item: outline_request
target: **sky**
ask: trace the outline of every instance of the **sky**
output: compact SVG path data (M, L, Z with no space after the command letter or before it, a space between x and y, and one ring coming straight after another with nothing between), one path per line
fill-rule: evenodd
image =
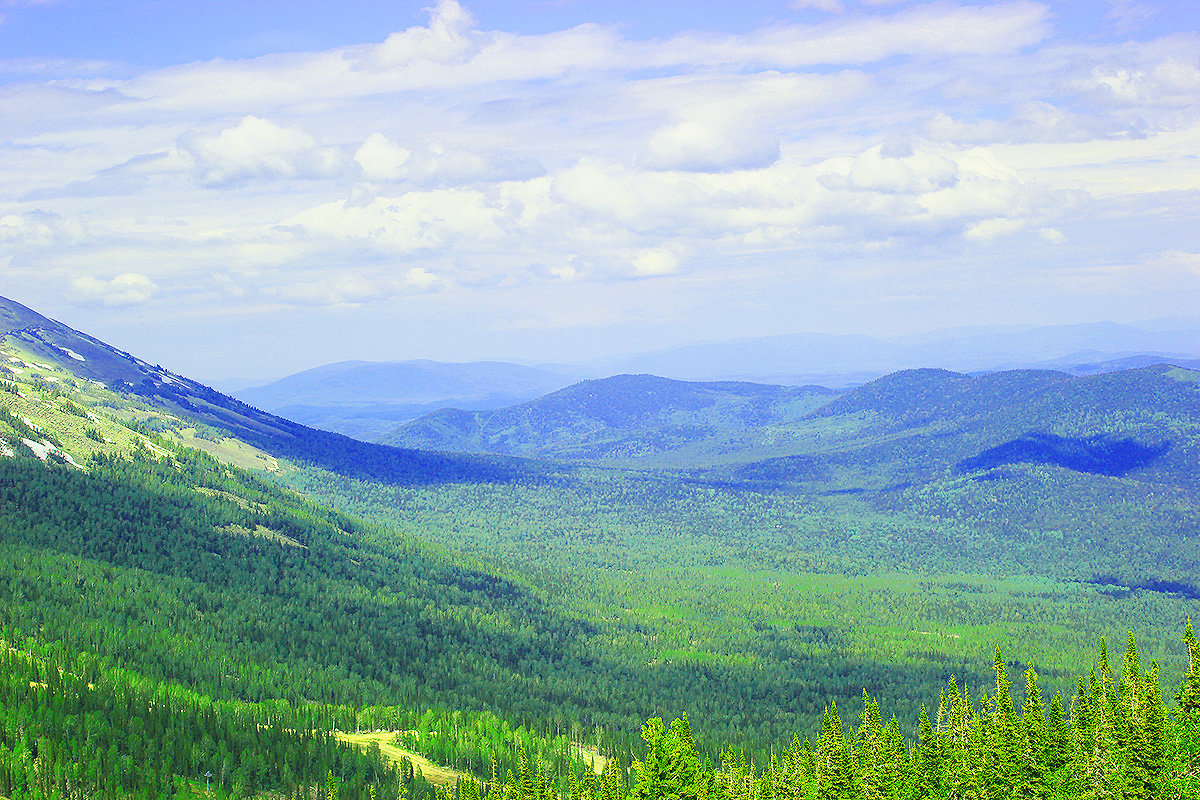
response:
M0 294L170 369L201 380L268 379L338 360L477 359L572 362L699 341L806 332L896 335L960 326L1142 320L1200 316L1200 18L1192 0L1110 0L979 2L879 0L661 0L431 0L420 2L289 0L0 0Z

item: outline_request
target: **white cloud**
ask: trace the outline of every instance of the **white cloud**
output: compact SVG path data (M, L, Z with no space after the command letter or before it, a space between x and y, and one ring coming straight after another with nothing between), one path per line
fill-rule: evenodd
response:
M20 213L0 214L0 243L10 247L33 247L46 248L58 245L68 245L79 241L84 235L84 230L77 221L64 219L60 214L39 209Z
M822 184L832 189L843 189L851 191L873 191L894 194L921 194L953 186L957 180L957 165L948 157L927 151L898 157L884 155L883 146L878 145L851 159L840 159L830 165L835 170L821 176Z
M343 240L360 240L383 252L406 253L452 245L463 241L472 242L498 238L503 234L501 223L504 211L500 204L476 190L450 190L412 191L396 197L378 197L362 205L352 205L344 201L336 201L303 211L285 222L311 235Z
M629 90L631 102L651 113L665 113L674 120L651 133L640 161L651 168L705 171L765 166L776 160L780 154L779 131L798 114L841 103L866 92L871 82L858 74L826 76L784 74L772 71L747 75L693 76L648 80L635 83Z
M1027 224L1025 220L1019 219L1001 218L997 217L980 221L968 227L963 236L970 240L985 241L1012 234L1024 229Z
M87 275L79 276L71 280L71 288L77 300L84 302L99 302L107 306L122 306L142 304L150 300L158 290L158 286L144 275L137 273L121 273L110 279L106 280Z
M319 148L313 138L301 130L282 126L254 116L246 116L234 127L225 129L215 134L191 134L181 138L179 148L194 159L199 180L207 185L220 185L253 179L326 178L337 175L344 168L344 157L335 148Z
M1114 23L1119 32L1125 33L1135 30L1155 17L1160 12L1156 4L1139 0L1108 0L1109 9L1105 17Z
M455 0L440 0L435 7L427 10L430 15L429 27L414 27L398 33L391 34L382 44L370 49L363 63L375 70L395 69L409 66L416 62L461 63L477 53L480 48L479 38L474 29L474 21L469 13Z
M423 268L419 267L415 267L407 270L405 278L409 286L419 289L428 289L435 285L439 280L437 276Z
M357 305L383 301L402 296L431 290L442 281L437 275L422 267L385 267L356 270L343 270L333 274L322 274L311 271L263 289L261 294L275 299L307 306L324 306Z
M403 176L403 167L411 157L411 151L391 142L381 133L376 132L371 134L355 153L354 160L359 164L367 178L375 180L396 180Z
M655 276L671 274L679 270L679 261L675 253L666 248L652 248L637 253L632 260L635 273L640 276Z
M1194 106L1197 94L1200 90L1200 67L1174 58L1168 58L1145 70L1122 67L1112 68L1096 67L1089 76L1090 80L1081 82L1085 88L1089 82L1098 89L1105 92L1120 103L1134 105L1157 105Z
M1020 0L982 7L933 4L902 10L888 16L841 19L815 26L797 25L765 29L748 35L719 37L684 34L669 40L648 54L647 62L659 66L678 64L708 65L757 64L779 68L797 68L823 64L868 64L901 55L952 55L1009 53L1040 42L1050 34L1050 13L1046 5Z

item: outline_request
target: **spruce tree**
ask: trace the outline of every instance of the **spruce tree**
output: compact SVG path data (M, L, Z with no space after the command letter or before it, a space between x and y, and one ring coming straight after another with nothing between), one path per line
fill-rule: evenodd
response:
M930 720L927 708L922 704L918 727L918 740L913 752L912 763L913 776L912 791L912 800L930 800L940 796L942 760L940 743Z
M817 751L817 795L820 800L844 800L857 794L857 782L854 775L851 755L835 702L825 711L822 730Z
M1048 764L1046 756L1049 743L1049 732L1043 709L1041 692L1037 682L1037 672L1030 666L1026 671L1026 698L1021 719L1022 748L1019 785L1014 788L1014 797L1033 799L1047 797Z
M996 677L996 692L990 717L987 721L987 734L986 745L989 755L985 783L989 796L995 800L1009 797L1023 783L1023 735L1017 719L1011 693L1011 684L1000 649L995 647L993 667Z

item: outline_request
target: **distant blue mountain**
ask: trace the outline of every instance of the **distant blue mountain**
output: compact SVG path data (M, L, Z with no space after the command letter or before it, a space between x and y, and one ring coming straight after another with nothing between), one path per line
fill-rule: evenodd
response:
M684 380L737 380L790 385L816 384L834 387L854 386L898 370L930 367L972 373L1021 368L1052 368L1080 374L1126 368L1165 361L1185 366L1200 358L1200 320L1163 326L1133 326L1106 322L1048 326L1004 326L952 329L923 334L888 338L861 335L793 334L710 343L698 343L655 352L597 361L589 365L603 375L616 372L647 373Z
M235 394L245 402L308 425L365 439L373 439L400 423L446 407L474 409L499 408L549 393L577 380L583 376L504 362L442 363L425 359L396 362L347 361L326 365L291 375L263 386L244 389Z

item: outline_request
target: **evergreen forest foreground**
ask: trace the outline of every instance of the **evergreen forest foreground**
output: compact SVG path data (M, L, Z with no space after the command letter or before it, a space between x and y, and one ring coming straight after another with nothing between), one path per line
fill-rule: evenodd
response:
M976 377L930 369L898 373L846 391L618 378L563 390L525 407L466 418L442 412L370 444L270 415L4 300L0 391L0 798L314 797L594 798L1200 798L1200 649L1189 621L1200 607L1199 519L1200 373L1164 364L1084 377L1035 370Z

